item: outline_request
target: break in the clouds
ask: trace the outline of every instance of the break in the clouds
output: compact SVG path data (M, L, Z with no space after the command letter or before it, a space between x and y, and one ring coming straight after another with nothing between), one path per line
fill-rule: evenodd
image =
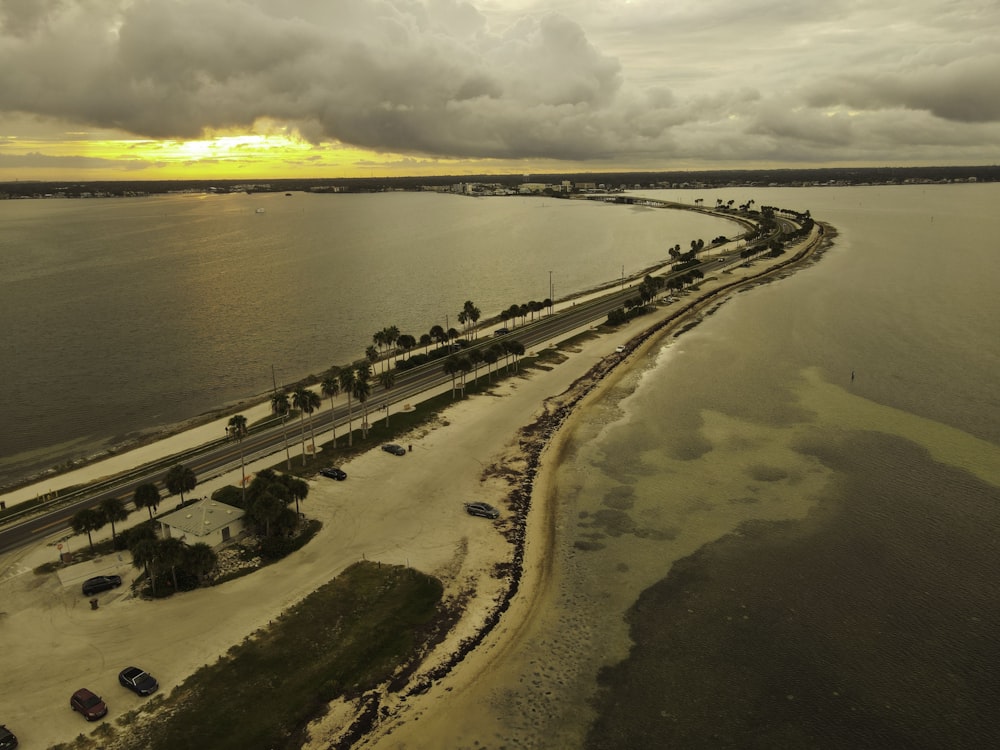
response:
M993 0L914 0L876 4L837 0L819 4L771 0L478 0L0 0L0 114L75 127L106 128L144 138L196 139L204 133L246 129L263 120L282 123L313 143L336 142L382 152L454 159L545 159L655 166L790 162L993 162L1000 142L1000 55L995 51L1000 5Z

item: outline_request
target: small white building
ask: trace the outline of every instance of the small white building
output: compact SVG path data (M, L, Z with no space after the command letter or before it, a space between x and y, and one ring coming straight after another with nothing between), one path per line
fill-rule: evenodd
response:
M243 532L245 510L208 499L199 502L180 509L159 519L161 538L179 538L189 546L199 543L205 543L214 548L238 536Z

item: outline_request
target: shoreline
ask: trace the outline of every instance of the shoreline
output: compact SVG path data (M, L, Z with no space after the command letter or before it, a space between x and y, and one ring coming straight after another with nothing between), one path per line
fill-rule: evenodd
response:
M575 380L565 392L546 398L536 419L518 431L519 459L525 464L507 498L510 508L516 512L518 525L507 536L514 544L511 572L502 596L488 612L480 613L481 624L472 637L464 639L459 650L445 653L440 645L415 671L411 686L394 700L387 692L375 697L373 703L354 707L355 721L344 731L313 738L304 748L407 748L447 746L448 740L436 732L449 732L455 720L445 705L448 693L458 697L483 678L530 630L551 588L554 562L551 552L557 542L556 507L552 500L555 489L555 470L581 413L631 371L627 360L634 354L644 354L668 337L678 336L697 325L731 296L791 274L804 263L821 256L837 233L828 225L817 222L817 230L791 258L770 265L761 272L707 291L682 307L629 337L623 355L598 362ZM342 704L330 714L341 719L352 709ZM319 719L310 730L319 734L328 722ZM542 517L528 518L531 511Z
M54 499L63 491L84 486L90 481L111 477L145 463L146 459L136 459L137 452L150 451L159 456L164 453L162 447L175 440L187 445L193 431L204 430L206 444L220 434L228 417L240 413L253 413L257 415L251 422L262 420L272 415L270 407L270 392L266 391L221 405L179 421L140 429L123 436L110 436L105 441L106 447L91 455L72 458L0 485L0 499L6 502L7 509L28 501ZM612 279L553 300L553 309L573 306L579 300L601 295L621 285L623 279ZM361 362L365 358L361 357L351 363L335 365L318 373L309 373L280 387L288 393L300 386L314 389L327 373ZM629 287L642 280L646 275L661 272L675 262L672 258L665 258L624 278ZM675 204L669 210L689 210L732 221L745 229L745 220L682 204ZM477 325L477 330L486 332L503 323L501 316L496 314ZM72 480L73 475L83 475L79 480ZM39 489L46 484L51 485L47 490ZM110 467L108 471L99 471L104 466ZM392 362L397 354L387 360ZM204 429L211 425L213 430ZM161 450L153 451L159 445Z
M413 456L400 459L372 450L344 464L351 478L346 484L313 479L305 511L325 525L311 544L289 559L219 588L197 591L151 606L118 593L102 599L100 612L89 612L79 594L78 579L30 576L32 566L53 556L53 537L1 559L0 575L7 612L4 621L7 636L23 644L8 662L9 687L0 697L21 707L22 741L48 746L75 736L81 730L73 716L52 716L52 709L80 682L102 691L106 663L141 661L168 691L237 643L274 622L286 609L360 559L410 566L443 580L447 606L462 606L459 622L438 646L422 657L399 693L384 687L365 704L337 701L311 726L309 747L448 747L427 729L434 725L453 731L446 702L459 698L462 687L481 681L543 608L553 571L549 551L557 541L555 506L549 500L551 475L574 415L630 370L631 353L696 324L729 295L764 282L803 260L799 247L825 245L821 229L779 258L711 276L685 297L606 333L590 334L556 348L560 361L499 383L474 398L454 401L433 424L402 437L413 445ZM59 677L27 697L11 691L34 675L41 654L62 664ZM502 507L501 521L492 523L466 516L460 504L474 497ZM106 558L101 564L131 580L135 573L128 560ZM137 705L116 693L111 721ZM222 476L198 486L206 494L232 477ZM220 621L212 613L219 603L236 616ZM103 637L109 626L117 629L112 642ZM274 461L247 466L248 474ZM627 347L624 354L615 353L616 343ZM102 643L99 654L87 644ZM419 734L406 745L400 739Z

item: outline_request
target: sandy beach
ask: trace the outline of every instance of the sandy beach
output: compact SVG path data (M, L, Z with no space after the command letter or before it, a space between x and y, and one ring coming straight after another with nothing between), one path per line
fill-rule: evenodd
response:
M548 553L554 540L548 468L559 464L561 437L571 428L573 412L598 398L627 367L631 352L652 347L705 314L736 284L753 282L770 268L788 263L798 247L774 261L761 261L707 278L699 289L615 331L577 338L572 344L558 345L557 365L533 369L445 409L431 425L401 438L413 451L402 458L374 450L343 465L350 478L344 483L315 478L302 511L324 523L321 532L302 550L280 562L236 581L154 602L131 599L126 586L102 595L96 611L79 592L79 580L101 572L117 572L130 582L137 574L124 554L39 577L32 569L55 558L58 540L73 549L86 544L86 538L56 536L0 558L0 634L6 678L0 685L0 719L18 734L23 746L49 747L95 729L67 707L68 695L83 685L106 697L111 723L142 702L117 684L117 671L133 662L155 674L165 692L248 636L360 558L410 566L441 578L447 596L469 598L461 623L424 663L409 684L422 686L418 694L382 694L382 717L355 746L397 748L473 746L490 670L546 606ZM358 713L355 705L332 705L327 716L310 727L310 748L326 748L339 741ZM220 429L213 423L141 449L143 458L201 444ZM466 515L462 503L482 499L502 509L496 523ZM80 470L73 482L118 471L104 462ZM194 494L204 496L235 479L226 475L199 485ZM248 473L273 465L279 457L248 465ZM496 566L511 563L512 576L496 577ZM134 462L140 455L132 452L117 460Z

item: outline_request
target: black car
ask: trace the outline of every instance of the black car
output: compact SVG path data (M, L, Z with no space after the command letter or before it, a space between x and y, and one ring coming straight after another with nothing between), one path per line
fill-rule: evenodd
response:
M465 504L465 509L470 515L482 517L490 519L495 519L499 517L499 511L493 506L487 503L478 501Z
M0 750L13 750L18 747L18 741L15 735L7 729L5 725L0 725Z
M319 471L320 475L340 481L346 480L347 474L342 469L334 467L324 468Z
M110 576L99 576L87 579L82 585L82 590L83 594L88 596L122 586L122 577L115 575Z
M158 690L158 683L156 679L140 668L134 666L130 666L119 672L119 681L121 685L141 696L147 696Z
M382 450L397 456L402 456L406 454L406 450L400 445L391 443L382 445Z

